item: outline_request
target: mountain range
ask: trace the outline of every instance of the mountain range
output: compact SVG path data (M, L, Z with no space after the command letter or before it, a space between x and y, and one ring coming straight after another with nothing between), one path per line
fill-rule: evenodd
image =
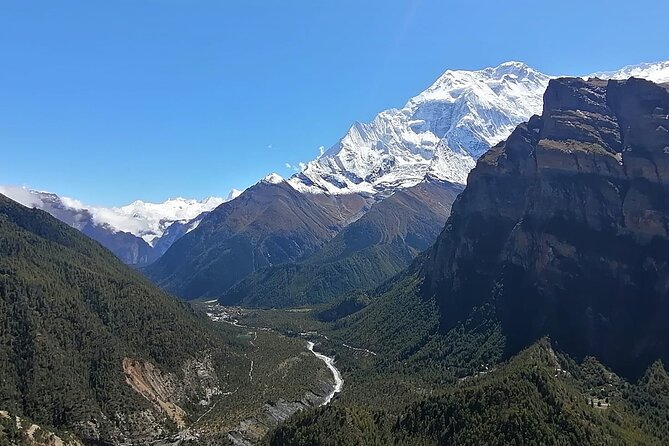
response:
M231 207L225 202L253 194L257 199L259 190L234 191L225 199L213 197L201 201L178 198L159 204L137 201L119 208L90 207L68 198L19 188L3 187L1 191L23 203L44 209L102 243L126 263L143 267L158 262L145 270L154 280L183 297L219 297L247 276L264 268L284 263L294 266L325 247L345 227L394 193L434 181L463 186L478 157L495 144L507 137L515 126L541 111L545 88L551 78L519 62L507 62L496 67L475 71L447 70L434 84L407 102L403 108L382 111L370 123L355 123L341 140L287 181L274 173L261 182L272 186L263 188L268 197L288 194L286 187L294 189L292 207L302 207L299 212L328 230L309 229L285 235L274 235L273 230L287 232L276 223L294 211L263 212L243 207L257 205L264 201L247 197ZM600 78L624 78L633 75L661 82L669 80L669 62L660 62L626 67L615 72L595 73ZM241 225L246 225L247 242L230 247L219 242L239 232ZM219 206L224 207L216 215L232 212L229 218L205 225L208 231L196 228L210 217L206 214ZM272 238L289 244L278 253L266 247L252 248L248 243L269 243ZM201 288L195 278L209 275L219 277L220 286ZM379 268L379 273L370 283L376 284L397 272L397 267ZM169 254L172 244L191 231L195 234ZM249 260L236 265L226 264L224 254ZM334 215L329 207L333 201L346 208L341 215ZM415 212L401 215L399 226L416 217ZM244 300L241 284L234 293L236 300ZM197 239L196 245L184 247ZM405 259L400 267L408 266Z
M450 212L452 204L462 189L461 185L432 179L398 191L386 199L376 203L361 217L348 225L312 255L302 262L285 263L261 269L242 280L224 293L220 300L221 304L259 307L293 307L328 302L345 293L360 292L374 287L407 267L418 254L431 246L442 228Z
M264 267L301 260L316 252L325 242L335 236L340 230L366 210L368 200L357 194L338 195L304 194L297 191L278 175L270 175L248 189L238 197L216 208L207 215L196 229L184 235L156 262L144 269L147 276L162 287L185 299L217 297L247 275Z
M374 306L378 327L368 328L351 341L367 341L370 349L387 349L399 342L418 343L406 349L413 351L438 347L434 340L424 343L429 330L447 337L457 332L459 341L474 336L483 343L477 361L495 362L548 335L573 357L596 356L622 375L637 378L655 359L669 360L669 345L666 331L669 257L669 160L666 153L669 137L666 129L669 113L669 89L640 79L609 81L566 78L551 80L545 95L543 113L518 126L509 138L481 156L436 243L381 292L387 297L379 297ZM408 304L397 297L430 306L431 323L422 323L423 341L391 339L396 330L405 330L403 318L389 316L393 306ZM388 320L394 320L395 329L389 328Z
M370 248L364 237L349 237L364 226L368 233L397 234L397 243L406 247L405 237L433 235L423 249L429 245L448 214L432 219L433 229L406 230L425 217L425 208L399 206L400 197L385 204L383 214L396 216L390 229L386 218L365 219L337 238L337 233L349 223L393 195L420 185L444 184L463 185L477 158L494 144L507 137L515 126L541 111L543 95L550 78L516 61L478 71L448 71L423 93L411 99L403 109L383 111L369 124L356 124L338 143L299 173L285 181L274 173L263 190L268 199L280 189L284 195L290 187L293 198L290 209L269 213L254 208L262 201L244 198L246 194L259 194L253 187L229 204L225 204L211 214L227 214L226 221L192 231L146 271L155 282L185 299L222 297L221 302L273 306L307 304L329 300L344 293L379 284L407 266L419 250L409 249L410 255L387 255L392 246L384 236L377 237ZM290 248L277 255L258 247L278 234L281 241L286 239L282 217L291 228L291 215L297 210L323 225L323 220L314 216L328 210L318 209L326 196L330 200L361 200L365 202L353 214L330 220L333 230L289 232ZM452 188L433 188L431 200L450 206L453 200ZM623 70L641 70L648 76L669 77L665 63ZM254 240L259 245L238 244L235 235L240 221L245 223L246 240ZM356 272L356 264L375 265L365 269L365 277ZM255 216L251 223L246 220L248 212ZM194 277L207 278L204 282L194 281ZM338 245L347 238L345 250Z
M5 188L28 207L0 194L0 443L33 444L44 435L19 420L35 422L80 444L214 444L327 445L444 444L662 445L669 443L669 325L669 86L625 74L669 81L669 63L649 64L589 78L550 78L515 62L476 72L448 72L409 107L355 128L339 144L290 179L270 174L230 200L172 200L160 206L137 202L109 212L49 193ZM212 301L193 304L174 298L155 285L186 299L208 299L271 310L222 307ZM132 244L140 242L166 252L155 260ZM545 82L536 114L529 86ZM466 166L452 157L474 163L465 180L456 178ZM116 256L89 237L117 246ZM528 107L499 107L516 99ZM133 270L116 258L123 256L140 269ZM514 116L521 109L533 116Z
M126 206L111 208L88 206L72 198L59 196L53 193L34 190L22 187L0 186L1 193L24 205L44 210L102 244L109 249L126 264L135 265L149 264L161 256L175 240L196 227L207 213L222 203L239 195L241 191L233 190L226 199L211 197L201 201L181 198L170 199L162 203L149 203L138 200Z

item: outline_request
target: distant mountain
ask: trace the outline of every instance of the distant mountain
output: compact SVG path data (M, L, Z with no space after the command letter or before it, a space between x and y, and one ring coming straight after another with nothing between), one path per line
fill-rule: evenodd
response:
M661 61L663 62L646 63L635 65L630 65L615 71L594 73L587 77L594 77L604 79L624 80L633 77L645 79L657 83L669 83L669 61Z
M493 145L506 138L516 125L541 111L541 98L550 78L519 62L508 62L496 67L476 71L448 70L429 88L408 101L402 109L392 109L380 112L371 123L355 123L343 138L319 158L309 163L303 171L289 180L297 190L325 192L336 194L356 192L380 193L418 184L429 172L433 177L463 185L477 158Z
M37 191L20 187L0 186L0 192L27 206L42 209L97 241L109 249L126 264L135 265L145 265L153 262L165 252L173 242L185 233L194 228L208 211L226 200L212 196L204 201L189 200L181 198L171 199L163 203L147 203L138 200L129 205L118 208L107 208L87 206L73 199L46 192ZM238 196L239 191L233 191L228 199Z
M185 224L199 217L204 212L208 212L226 201L238 196L238 191L232 191L227 199L216 197L209 197L203 200L185 199L180 197L166 200L162 203L150 203L139 200L134 201L128 205L116 208L98 210L103 215L108 214L107 218L102 216L99 218L119 230L125 230L141 237L153 245L174 222Z
M246 278L226 292L220 300L221 304L270 307L299 306L327 302L341 295L372 288L404 269L421 252L431 246L442 229L455 199L462 190L462 186L434 179L428 179L416 185L396 192L384 200L375 204L359 219L347 226L319 250L303 262L278 265L259 270Z
M417 184L429 173L434 178L465 185L469 171L474 167L477 158L494 145L508 137L515 126L541 112L543 95L550 77L520 62L507 62L498 66L476 71L447 70L434 84L407 102L403 108L382 111L369 123L356 122L338 142L317 159L308 163L303 171L293 176L289 181L297 190L338 194L355 192L384 193ZM595 73L589 76L605 79L624 79L634 76L660 83L669 81L669 61L627 66L617 71Z
M304 194L297 191L278 175L271 174L247 190L237 198L218 207L209 213L196 228L177 240L157 262L145 268L144 272L157 284L183 298L218 297L247 275L261 268L304 259L315 252L326 242L331 239L345 226L365 211L369 204L369 198L355 194L332 196L321 194Z
M95 242L41 210L27 208L0 194L0 347L0 409L44 426L72 432L88 444L137 443L153 436L162 435L187 421L187 412L202 411L194 402L205 401L220 391L219 373L223 377L220 366L229 362L223 341L208 321L197 316L186 306L158 289ZM6 416L0 412L0 423ZM0 438L5 437L0 426Z

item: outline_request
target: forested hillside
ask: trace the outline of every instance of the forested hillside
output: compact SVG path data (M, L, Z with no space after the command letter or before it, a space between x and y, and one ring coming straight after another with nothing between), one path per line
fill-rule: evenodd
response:
M292 420L276 429L266 440L271 446L402 445L552 445L665 445L669 439L669 423L665 415L669 409L669 378L660 362L648 369L644 378L636 384L631 384L612 373L591 357L579 364L554 351L548 340L542 340L509 361L485 372L464 378L421 402L411 404L397 414L386 410L383 405L367 408L342 405L314 410L295 416Z
M123 368L124 358L154 364L173 383L176 405L204 391L202 382L192 382L192 388L186 389L180 383L188 378L183 366L209 358L212 386L217 386L216 365L224 355L219 340L208 322L195 315L189 307L158 290L145 279L124 265L108 251L76 230L60 222L43 211L26 208L0 195L0 408L47 426L74 431L83 438L94 440L150 434L170 426L172 422L128 385Z

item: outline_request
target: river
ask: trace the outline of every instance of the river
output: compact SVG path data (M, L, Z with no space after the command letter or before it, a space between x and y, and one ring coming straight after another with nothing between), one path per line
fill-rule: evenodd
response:
M315 343L308 340L307 345L308 349L319 359L323 361L332 373L335 383L333 390L329 393L325 400L321 404L322 407L330 403L333 398L337 393L341 392L343 385L343 380L340 371L335 367L334 362L334 358L329 357L315 351L314 350Z

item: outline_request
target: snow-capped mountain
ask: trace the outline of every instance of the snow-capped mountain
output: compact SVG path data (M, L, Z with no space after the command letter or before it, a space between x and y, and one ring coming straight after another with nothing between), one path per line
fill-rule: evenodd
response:
M408 101L403 108L383 111L370 123L355 123L341 140L317 159L307 164L306 168L288 181L300 191L338 193L363 192L376 193L414 185L423 180L427 174L442 180L463 184L478 157L493 145L507 137L515 126L532 115L541 112L542 96L550 78L520 62L508 62L495 67L476 71L448 70L429 88Z
M59 196L53 193L12 186L0 186L0 193L26 206L41 209L82 232L104 245L126 263L142 265L150 263L165 252L173 242L196 227L207 213L221 204L237 197L242 191L232 190L227 198L211 197L204 200L197 200L180 198L170 199L162 203L152 203L138 200L126 206L109 208L96 206L88 206L75 199Z
M154 203L137 200L125 206L110 208L92 208L93 215L99 221L107 223L118 230L129 232L141 237L151 245L162 236L166 229L175 222L187 223L194 219L204 212L211 210L228 200L218 197L209 197L203 200L187 199L179 197L177 198L169 199L161 203Z
M619 70L610 72L600 72L591 74L589 77L597 77L601 79L626 79L632 77L643 78L656 83L669 83L669 61L662 61L660 62L648 63L626 66Z
M476 71L448 70L430 87L407 102L403 108L382 111L369 123L356 122L336 144L287 181L301 192L350 193L387 193L397 189L413 186L428 176L464 185L479 156L495 144L507 137L516 125L541 112L544 92L552 76L541 73L520 62L507 62L498 66ZM626 66L618 71L595 73L585 77L622 79L634 76L661 83L669 81L669 61Z
M203 200L187 199L179 197L167 200L161 203L154 203L137 200L127 205L119 207L104 207L87 205L76 199L21 187L0 186L0 192L18 202L30 207L36 207L50 212L54 202L58 200L58 206L76 211L86 211L91 217L94 224L107 225L114 230L120 232L126 232L142 238L150 245L160 238L168 227L177 222L187 224L204 212L208 212L231 198L209 197ZM233 198L239 195L239 191L233 191L229 196Z
M265 176L260 182L266 183L269 184L278 184L284 181L285 181L283 177L278 174L273 172Z

